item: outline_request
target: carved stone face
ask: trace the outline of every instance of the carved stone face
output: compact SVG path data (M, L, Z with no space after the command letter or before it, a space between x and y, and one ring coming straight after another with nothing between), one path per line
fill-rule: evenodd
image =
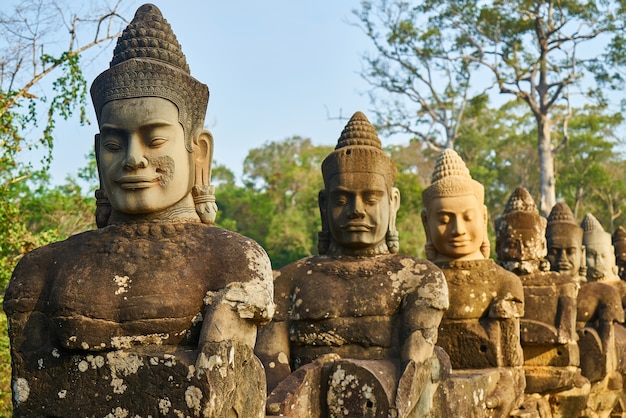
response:
M327 192L326 203L330 232L335 241L341 246L351 248L373 248L384 242L392 211L391 204L384 177L378 173L349 172L335 175L331 180Z
M546 249L546 242L544 237L537 234L534 229L526 228L517 228L511 234L506 236L501 239L501 246L507 250L503 251L498 250L498 259L502 261L519 261L540 260L545 255Z
M549 260L552 270L565 274L568 274L576 276L579 274L583 259L582 244L576 237L564 235L562 236L551 236L549 243L549 250L547 258Z
M104 105L101 116L98 166L103 185L112 206L116 211L127 214L145 214L158 212L171 207L188 195L193 185L193 156L185 147L185 136L183 128L179 121L178 108L171 102L165 99L156 97L144 97L111 101Z
M589 281L606 280L612 280L617 278L615 260L614 249L609 239L599 234L591 234L586 236L585 240L586 244L586 249L587 277Z
M430 239L438 254L439 259L456 260L454 259L471 260L484 258L480 250L486 230L486 214L484 206L480 204L474 195L466 195L462 196L439 197L432 200L428 208L427 225Z

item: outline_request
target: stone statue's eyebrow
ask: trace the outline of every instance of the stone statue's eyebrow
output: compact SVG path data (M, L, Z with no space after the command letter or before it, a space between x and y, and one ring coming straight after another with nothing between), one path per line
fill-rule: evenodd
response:
M174 126L174 123L163 119L155 119L146 122L139 127L139 129L149 129L153 128L162 127ZM114 131L124 130L124 128L113 124L105 123L100 128L101 131L105 130Z

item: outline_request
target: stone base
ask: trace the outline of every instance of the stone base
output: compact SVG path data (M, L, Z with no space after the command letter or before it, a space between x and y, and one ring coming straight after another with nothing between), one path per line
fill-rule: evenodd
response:
M414 418L431 416L432 402L439 381L449 373L449 361L442 349L436 349L435 354L425 363L418 365L411 361L404 367L397 361L341 359L327 357L305 365L294 372L281 382L268 397L266 413L270 416L285 416L315 418L380 417Z
M524 372L520 366L513 368L499 368L483 369L453 370L449 378L441 382L435 396L432 417L457 417L472 418L485 417L500 418L510 417L514 413L523 414L516 416L533 417L526 411L522 412L516 411L522 403L525 385Z
M14 417L55 416L124 416L169 416L210 417L227 416L264 417L265 403L265 377L261 363L253 354L251 348L244 344L222 343L207 343L200 354L195 350L176 350L173 346L168 353L166 346L157 346L88 354L72 353L54 349L49 353L41 353L38 357L15 362L19 367L14 372Z

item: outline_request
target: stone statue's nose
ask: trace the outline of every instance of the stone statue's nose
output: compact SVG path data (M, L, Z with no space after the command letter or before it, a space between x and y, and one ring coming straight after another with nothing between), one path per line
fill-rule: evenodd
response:
M124 168L128 170L132 170L139 169L147 167L147 161L145 157L143 148L140 144L135 138L131 138L128 147L126 157L124 164Z

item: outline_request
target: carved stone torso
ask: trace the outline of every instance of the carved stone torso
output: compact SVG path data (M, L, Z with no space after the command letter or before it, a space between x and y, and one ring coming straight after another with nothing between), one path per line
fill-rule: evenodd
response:
M262 367L252 356L252 348L239 341L198 343L204 319L218 304L227 303L244 324L239 332L255 334L256 326L266 323L271 317L273 306L271 266L263 249L253 241L238 234L196 222L177 221L115 225L77 235L63 241L39 248L25 256L17 266L5 296L4 307L9 319L12 345L15 416L64 416L69 411L87 416L104 416L109 412L158 416L177 411L199 417L201 410L219 416L232 408L257 417L262 409L258 395L264 396ZM207 361L207 356L230 359L223 368ZM237 379L240 393L232 386Z
M523 292L520 280L516 275L499 266L491 259L484 260L454 261L436 264L443 270L448 284L450 295L450 307L444 315L444 319L479 319L487 316L493 303L509 296L523 302Z
M326 256L310 257L291 264L281 269L275 283L277 306L275 320L288 322L293 366L308 363L320 355L333 352L344 357L360 359L389 359L398 358L402 339L402 314L410 311L412 307L433 306L443 310L448 303L444 276L430 262L403 255L383 255L374 257ZM406 303L411 294L414 301L410 304Z
M51 344L70 349L95 351L122 348L135 344L197 345L205 297L233 282L251 281L263 278L254 276L256 272L248 267L263 251L256 243L235 233L197 223L148 223L110 227L77 235L67 240L38 249L27 255L17 268L5 297L8 312L32 309L42 313L50 320ZM28 324L24 324L27 346L36 349L30 339ZM242 277L241 271L249 271L249 277Z

